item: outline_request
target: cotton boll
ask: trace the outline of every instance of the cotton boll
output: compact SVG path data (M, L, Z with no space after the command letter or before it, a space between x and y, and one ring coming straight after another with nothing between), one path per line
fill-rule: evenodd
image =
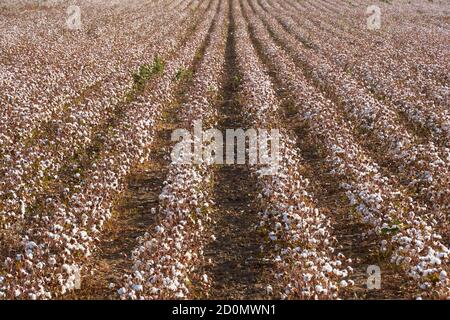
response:
M269 236L270 240L275 241L277 240L277 238L274 232L270 232L268 236Z
M139 284L135 284L137 285L133 285L133 287L132 287L134 291L139 292L143 290L143 286Z
M156 232L159 233L164 233L164 227L160 226L156 226L155 229Z
M304 281L307 282L311 281L312 277L312 275L307 273L308 274L304 274L303 277Z

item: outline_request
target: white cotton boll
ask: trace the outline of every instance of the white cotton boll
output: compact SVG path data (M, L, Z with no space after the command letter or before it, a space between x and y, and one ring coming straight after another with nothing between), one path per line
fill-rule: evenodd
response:
M341 270L337 269L333 269L333 273L338 276L340 277L343 276L343 272Z
M21 214L24 215L26 214L26 206L25 201L24 203L21 199L20 204L21 202Z
M83 227L84 226L86 225L88 220L88 216L85 214L83 214L81 218L82 222Z
M323 272L324 271L328 273L330 273L334 270L333 269L329 263L326 263L323 268Z
M150 293L153 294L158 294L159 293L159 289L155 287L153 287L150 289Z
M67 291L67 289L65 285L64 284L61 288L61 294L63 294L64 295Z
M123 287L121 288L117 291L119 295L123 295L127 292L126 288Z
M211 235L211 239L214 241L216 241L216 236L215 235Z
M114 283L110 283L108 287L110 288L108 289L112 289L115 288L115 284Z
M325 228L320 228L318 231L318 233L322 236L324 236L326 232Z
M324 289L321 285L316 285L315 287L315 291L320 294L321 293L325 290Z
M67 264L63 264L62 268L66 273L70 273L71 271L71 267Z
M80 236L82 240L87 240L88 236L87 232L85 231L80 231Z
M445 281L447 278L447 272L444 270L443 269L440 273L439 277L440 281ZM0 282L1 284L1 280Z
M192 258L192 254L190 252L186 252L185 255L185 256L189 262Z
M343 280L340 282L340 287L344 288L348 286L348 285L347 281Z
M441 265L441 263L442 263L440 259L438 258L433 257L430 262L431 262L432 265Z
M143 290L143 286L139 284L135 285L133 285L133 290L137 292L139 292Z
M178 288L176 284L175 283L171 283L173 284L170 284L167 288L172 291L176 291Z
M155 229L156 232L159 233L164 233L164 227L160 226L156 226Z
M311 281L312 277L312 275L308 273L306 274L304 274L303 277L304 281L307 282Z
M140 271L136 271L135 270L134 275L139 281L144 281L144 277L142 275Z
M430 286L431 285L427 282L420 284L420 288L424 290L428 289Z
M274 232L270 232L268 236L269 236L269 238L273 241L277 240L277 238Z
M37 244L35 242L31 241L29 241L26 246L26 250L34 250L37 246Z
M202 281L206 283L208 283L208 276L205 274L203 274L202 277Z

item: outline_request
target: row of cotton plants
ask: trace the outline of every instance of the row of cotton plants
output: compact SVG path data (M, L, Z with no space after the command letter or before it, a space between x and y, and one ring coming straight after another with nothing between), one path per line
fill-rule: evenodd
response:
M295 148L295 141L288 137L288 131L280 127L281 121L277 116L279 105L270 79L260 62L252 45L245 21L239 3L235 0L234 11L236 26L236 46L238 64L242 77L241 100L245 102L244 109L257 128L280 128L280 162L274 175L266 175L261 168L254 168L257 176L260 190L259 196L262 210L260 214L261 220L258 228L265 233L269 243L265 244L267 254L271 254L276 264L273 284L268 284L268 293L277 288L281 297L285 299L323 299L338 298L340 288L351 285L352 281L347 278L351 272L351 267L344 266L347 262L343 255L335 251L336 240L332 235L331 219L314 207L313 195L309 192L309 182L301 174L303 160ZM248 7L247 2L242 5Z
M159 197L159 217L158 225L149 231L139 240L139 245L132 251L133 273L125 276L123 286L117 291L122 299L174 299L193 298L193 293L191 287L194 282L206 290L209 284L207 274L200 274L198 270L204 259L203 248L210 238L209 228L212 223L211 210L214 205L212 198L213 174L213 167L209 166L207 157L202 163L182 164L172 159L165 185ZM203 122L213 124L216 120L215 102L218 97L223 71L225 57L227 4L222 1L203 56L182 104L179 109L180 126L189 129L200 114Z

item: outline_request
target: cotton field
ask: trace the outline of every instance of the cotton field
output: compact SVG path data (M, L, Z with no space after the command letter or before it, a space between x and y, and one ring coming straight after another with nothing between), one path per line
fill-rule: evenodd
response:
M290 299L450 299L450 2L441 0L173 0L8 0L0 2L0 300L89 299ZM230 131L244 134L239 150L239 136L228 139Z

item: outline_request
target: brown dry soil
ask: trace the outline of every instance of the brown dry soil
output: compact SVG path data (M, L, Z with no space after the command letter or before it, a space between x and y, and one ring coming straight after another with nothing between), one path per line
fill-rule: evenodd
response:
M131 252L138 244L138 239L155 226L157 221L159 204L159 194L161 193L168 170L170 149L171 145L170 134L176 127L176 108L171 108L160 123L157 132L149 161L138 167L131 173L127 184L127 188L119 200L114 212L114 217L106 227L98 249L87 268L92 272L82 278L81 289L75 291L66 298L71 299L117 299L118 286L123 279L123 275L131 272L132 263L131 258ZM152 208L156 209L156 214L152 212ZM114 283L114 287L109 286Z
M205 250L206 261L210 259L211 263L205 265L204 270L213 281L210 290L199 297L214 299L269 299L265 292L267 284L273 281L273 276L270 272L272 268L271 263L262 258L260 252L260 245L265 242L255 228L258 221L258 208L255 202L257 189L255 177L250 174L249 165L219 165L215 174L215 185L214 196L216 205L215 218L216 223L212 231L216 238ZM230 10L230 21L227 40L225 72L222 100L218 107L221 115L218 127L224 133L226 129L241 128L245 129L248 125L242 113L237 97L239 90L239 75L236 67L237 63L234 45L234 23Z

